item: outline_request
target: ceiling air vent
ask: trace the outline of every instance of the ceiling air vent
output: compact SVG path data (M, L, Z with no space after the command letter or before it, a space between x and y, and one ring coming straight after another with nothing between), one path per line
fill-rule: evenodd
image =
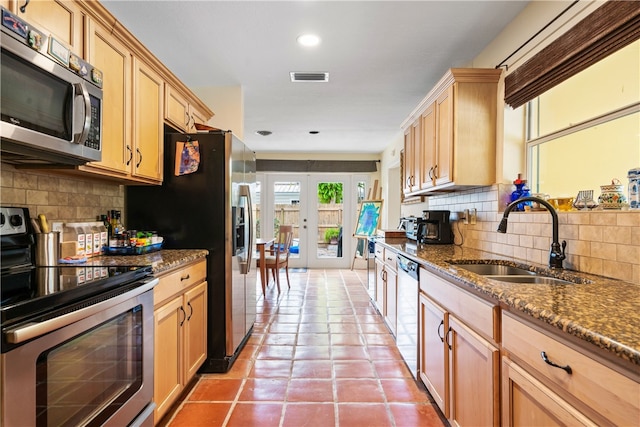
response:
M320 73L298 72L290 72L290 77L292 82L328 82L329 78L329 72Z

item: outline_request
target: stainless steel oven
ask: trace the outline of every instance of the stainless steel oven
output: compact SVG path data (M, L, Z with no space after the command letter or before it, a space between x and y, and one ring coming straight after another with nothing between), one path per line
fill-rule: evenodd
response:
M158 282L148 266L124 267L97 265L38 267L22 262L12 265L14 260L29 261L28 253L31 249L29 233L23 225L16 227L12 224L28 224L28 211L24 211L21 220L19 208L0 208L2 215L2 275L0 285L3 300L0 306L1 326L0 382L2 426L102 426L153 425L153 338L154 334L153 311L153 288ZM15 256L22 250L26 251L24 256Z

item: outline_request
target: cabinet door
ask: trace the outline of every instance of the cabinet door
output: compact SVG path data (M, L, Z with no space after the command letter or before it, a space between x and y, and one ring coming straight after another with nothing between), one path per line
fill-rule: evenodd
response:
M189 108L188 101L178 91L168 84L165 84L165 120L179 131L186 131L190 121Z
M102 71L104 80L103 97L102 160L98 162L93 162L88 165L118 175L125 175L129 173L133 158L133 151L131 143L131 131L130 127L131 119L131 53L126 47L112 36L109 30L105 30L94 21L90 21L90 33L89 62Z
M386 274L386 298L385 303L386 313L385 318L389 327L394 335L396 335L397 327L397 272L387 267L385 268Z
M184 306L187 316L184 326L186 327L185 331L185 384L193 378L197 371L205 360L207 351L207 282L204 282L186 292L184 298Z
M205 116L192 105L189 105L189 116L190 120L189 125L189 132L197 132L197 130L195 126L196 123L201 124L206 124L206 121Z
M186 319L186 314L182 304L183 300L182 294L154 311L155 340L154 345L154 400L156 407L154 416L156 424L167 411L183 389L182 357L180 350L182 346L182 325Z
M413 135L412 128L410 127L405 131L404 138L404 153L402 173L403 183L403 194L409 194L412 188L413 174L413 160L414 156L413 147Z
M378 310L382 316L386 316L386 311L384 302L386 294L386 272L384 266L385 266L384 262L375 257L376 283L375 302Z
M47 35L51 34L57 41L61 42L68 47L77 55L84 58L84 33L83 35L85 17L80 8L74 2L57 0L41 1L31 1L25 8L25 12L22 13L19 6L24 5L24 0L19 2L16 12L20 17L37 28L42 31Z
M450 417L452 424L462 426L496 426L500 425L499 412L499 350L459 321L451 314L449 318L449 327L446 341L450 347L449 355Z
M429 391L443 413L445 417L449 418L448 385L447 381L448 375L448 348L444 343L444 335L448 328L448 315L443 309L433 302L422 293L419 294L419 320L420 324L419 333L419 343L420 355L419 372L420 378Z
M436 163L436 123L435 104L430 104L423 113L421 118L422 122L422 149L421 154L422 158L421 169L421 176L422 180L421 187L423 189L432 187L436 185L435 167Z
M504 357L502 363L502 425L506 427L531 426L550 426L555 425L578 426L595 426L595 424L537 380L517 364Z
M134 118L133 122L134 138L134 154L131 172L133 176L160 182L162 181L162 170L163 164L161 156L161 149L163 141L163 93L164 83L161 77L140 60L134 58Z
M436 178L436 185L447 183L453 181L452 170L454 136L454 91L455 85L447 88L437 99L435 103L436 121L436 165L434 171Z
M422 129L422 121L420 117L411 125L412 135L412 139L411 137L413 159L412 166L412 173L413 177L411 183L411 193L419 190L423 179L421 176L421 169L422 161L421 156L423 140Z

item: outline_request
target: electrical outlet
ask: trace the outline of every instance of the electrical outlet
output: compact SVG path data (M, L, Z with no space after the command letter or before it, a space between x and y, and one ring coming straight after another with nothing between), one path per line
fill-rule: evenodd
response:
M463 212L455 211L451 211L450 214L449 220L452 221L456 221L463 220L465 217L465 213Z
M467 216L469 219L469 223L472 224L476 224L477 222L477 209L475 208L473 208L469 210L469 215Z

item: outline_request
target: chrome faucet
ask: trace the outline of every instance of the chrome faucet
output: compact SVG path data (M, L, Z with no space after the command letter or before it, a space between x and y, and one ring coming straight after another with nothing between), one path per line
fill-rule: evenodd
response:
M536 202L546 207L552 217L552 241L549 256L549 267L561 269L563 268L563 261L566 257L565 255L566 241L563 240L562 245L560 245L558 235L558 217L554 208L546 200L531 196L527 196L518 199L509 204L504 211L503 217L498 227L497 231L501 233L506 233L507 227L507 219L511 211L520 203L527 201L531 201Z

